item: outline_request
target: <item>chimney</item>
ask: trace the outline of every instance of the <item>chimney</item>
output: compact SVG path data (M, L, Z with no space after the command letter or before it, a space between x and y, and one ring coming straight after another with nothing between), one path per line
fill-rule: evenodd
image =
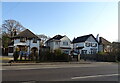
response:
M99 34L97 34L96 39L99 43Z

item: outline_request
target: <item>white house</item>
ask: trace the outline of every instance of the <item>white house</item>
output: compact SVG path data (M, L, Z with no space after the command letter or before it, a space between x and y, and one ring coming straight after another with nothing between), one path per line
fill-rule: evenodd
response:
M9 56L14 54L13 53L17 47L18 48L19 48L20 51L28 51L26 52L31 53L33 51L38 51L39 54L39 48L40 50L39 46L40 48L40 39L33 33L28 29L27 29L23 31L17 35L13 37L13 41L9 46L9 53L8 54Z
M71 50L71 42L69 38L65 35L66 36L57 35L55 36L54 37L49 39L46 43L46 46L49 46L51 51L54 52L55 49L60 49L65 53L69 54Z
M85 35L80 37L74 38L72 42L73 46L73 50L81 54L94 54L98 52L98 42L95 37L91 34L87 35Z

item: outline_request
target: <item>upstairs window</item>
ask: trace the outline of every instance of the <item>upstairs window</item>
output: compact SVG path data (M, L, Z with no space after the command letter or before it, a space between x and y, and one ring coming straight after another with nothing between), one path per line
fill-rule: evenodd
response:
M67 46L68 44L68 42L63 42L63 45Z
M20 38L20 42L25 42L26 40L26 38Z
M33 38L33 43L37 43L37 38Z
M58 45L58 42L55 42L55 45Z
M90 43L85 43L86 48L87 47L90 47Z
M92 42L91 47L97 47L97 43L93 43Z

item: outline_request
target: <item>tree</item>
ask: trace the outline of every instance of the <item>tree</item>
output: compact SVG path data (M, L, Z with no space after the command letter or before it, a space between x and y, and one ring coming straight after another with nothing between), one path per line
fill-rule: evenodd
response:
M46 41L50 39L50 37L43 34L39 34L41 35L36 35L41 39L40 46L44 46Z
M9 44L13 42L12 39L15 35L19 34L21 31L25 30L25 29L18 21L12 20L4 20L2 26L1 30L2 29L1 33L2 31L2 43L3 47L2 45L3 48L2 53L7 54L8 54L8 49L7 49L9 45Z
M22 31L26 29L17 21L13 20L4 20L3 24L2 25L2 35L3 47L6 48L7 48L9 43L11 43L11 38L18 34Z
M120 42L113 42L112 45L112 53L114 54L117 61L120 61Z
M17 21L13 20L4 20L3 24L2 25L2 31L3 33L1 34L6 34L11 38L19 33L24 30L26 29Z

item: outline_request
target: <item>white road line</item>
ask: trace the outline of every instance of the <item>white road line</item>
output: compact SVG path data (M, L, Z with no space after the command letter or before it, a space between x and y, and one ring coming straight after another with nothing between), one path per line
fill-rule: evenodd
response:
M70 66L66 67L68 66L55 66L49 67L51 66L47 67L48 66L44 67L46 66L42 67L36 67L38 68L34 67L28 67L30 66L26 67L28 66L22 66L24 67L18 66L20 67L12 68L2 68L2 70L27 70L31 69L29 70L36 69L49 69L50 67L50 69L54 68L52 69L57 68L70 68L72 67ZM75 67L73 68L78 67L88 67L86 66L73 66L72 68Z
M117 76L119 74L110 74L106 75L99 75L89 76L77 77L73 77L70 79L79 79L90 78L99 77L112 76Z
M4 70L31 70L40 69L44 69L55 68L59 68L57 67L43 67L41 68L22 68L10 69L1 69Z

